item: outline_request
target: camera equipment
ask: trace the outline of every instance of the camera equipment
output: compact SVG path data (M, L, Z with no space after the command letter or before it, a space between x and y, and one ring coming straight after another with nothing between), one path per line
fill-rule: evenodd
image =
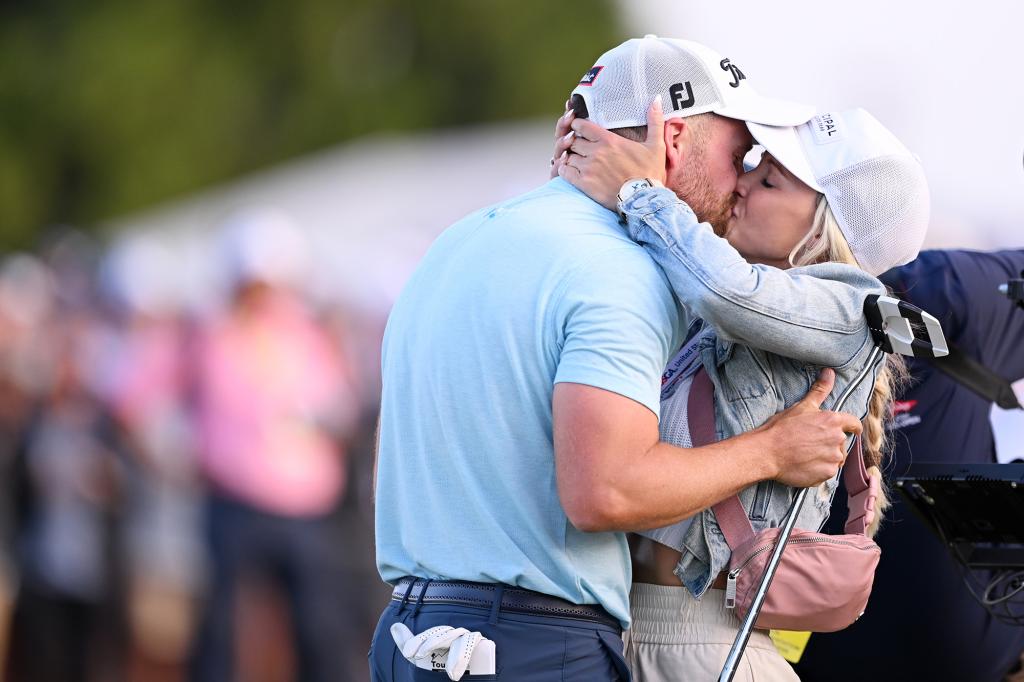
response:
M1012 279L998 287L999 292L1008 297L1016 305L1024 310L1024 271L1021 271L1021 278Z
M911 465L905 475L898 478L895 485L910 505L947 547L959 565L964 582L972 596L996 619L1012 625L1024 625L1024 526L1019 519L1024 518L1024 464L971 464L919 463Z
M986 367L950 342L948 356L938 361L928 360L936 369L949 376L981 397L1005 410L1023 409L1010 382Z

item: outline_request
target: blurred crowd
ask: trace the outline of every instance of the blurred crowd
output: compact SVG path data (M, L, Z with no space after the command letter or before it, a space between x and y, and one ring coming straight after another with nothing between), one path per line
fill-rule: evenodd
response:
M111 250L72 230L53 236L35 253L10 254L0 261L0 637L0 680L365 680L366 646L388 589L377 578L372 551L372 451L379 394L377 344L384 323L306 294L310 257L300 229L281 213L252 211L228 222L211 242L226 284L200 310L184 307L169 288L135 286L145 278L111 266Z

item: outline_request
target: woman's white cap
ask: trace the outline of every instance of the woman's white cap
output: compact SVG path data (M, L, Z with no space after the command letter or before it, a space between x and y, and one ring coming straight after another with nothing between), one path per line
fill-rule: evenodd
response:
M807 185L824 194L857 261L864 270L876 276L894 267L908 263L916 258L926 235L930 212L930 199L926 177L920 162L897 138L866 110L858 108L835 113L823 113L796 127L771 126L748 122L748 127L756 140L783 166Z
M660 97L666 120L710 112L735 119L779 126L797 125L808 120L814 113L813 107L759 95L738 66L711 49L697 42L648 35L643 38L628 40L603 54L571 93L583 97L589 119L608 129L646 125L648 109L656 97Z

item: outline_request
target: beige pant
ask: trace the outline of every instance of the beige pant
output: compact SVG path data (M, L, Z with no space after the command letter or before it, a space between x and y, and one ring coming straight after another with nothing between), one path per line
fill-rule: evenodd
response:
M636 682L698 682L717 680L741 623L732 611L724 608L724 591L710 589L699 602L684 587L670 587L636 583L632 586L630 600L633 623L626 637L626 656ZM735 674L736 681L774 682L799 682L799 678L778 652L766 632L754 630Z

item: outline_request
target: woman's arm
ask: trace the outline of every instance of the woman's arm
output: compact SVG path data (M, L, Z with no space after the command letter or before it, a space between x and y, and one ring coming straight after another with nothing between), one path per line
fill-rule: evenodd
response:
M694 314L708 321L722 338L788 357L828 366L842 366L862 348L869 335L862 308L866 295L885 293L881 282L856 267L831 262L784 271L770 266L748 264L726 240L715 235L708 224L700 223L690 208L666 188L639 191L622 205L631 238L643 245L665 273L676 296Z

